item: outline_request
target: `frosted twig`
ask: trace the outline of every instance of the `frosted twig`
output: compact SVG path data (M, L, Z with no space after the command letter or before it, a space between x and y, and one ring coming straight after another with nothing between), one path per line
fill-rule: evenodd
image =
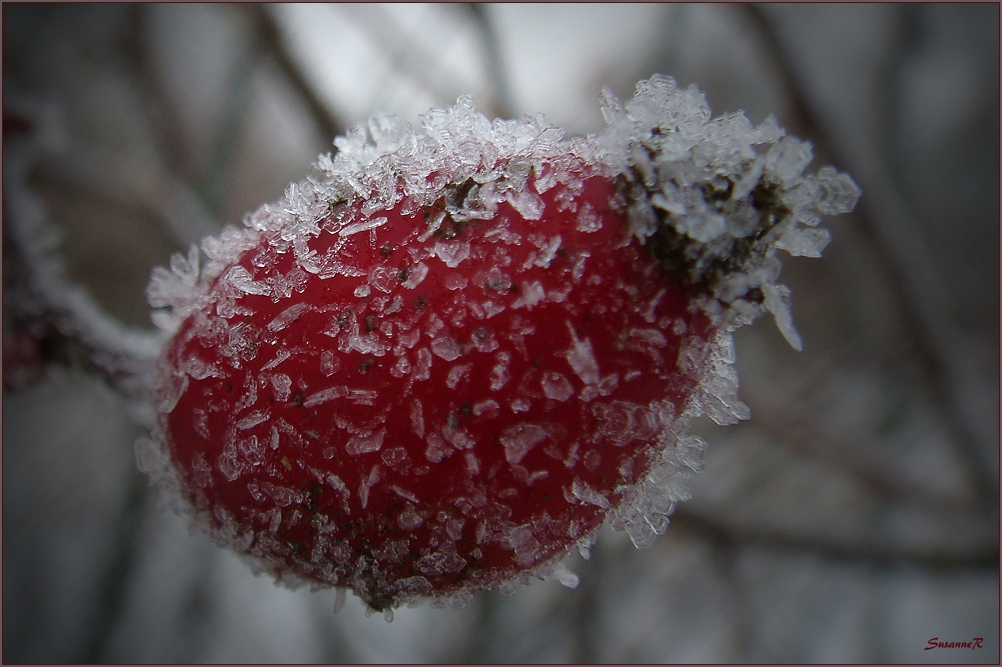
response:
M107 313L86 291L69 280L60 257L56 252L58 233L48 222L44 205L40 198L29 190L26 181L34 156L34 147L28 144L5 147L4 196L4 240L6 261L17 262L21 283L4 286L5 297L10 297L11 317L23 323L39 337L55 329L71 347L77 349L96 372L124 395L140 406L152 396L153 364L161 349L162 339L157 333L127 327ZM142 420L153 417L138 411L133 416Z

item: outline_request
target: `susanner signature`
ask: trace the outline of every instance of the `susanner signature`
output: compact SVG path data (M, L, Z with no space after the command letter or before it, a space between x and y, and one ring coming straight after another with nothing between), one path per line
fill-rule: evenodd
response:
M976 637L969 641L940 641L937 636L927 641L928 645L924 650L930 650L940 648L954 648L977 649L982 648L983 638Z

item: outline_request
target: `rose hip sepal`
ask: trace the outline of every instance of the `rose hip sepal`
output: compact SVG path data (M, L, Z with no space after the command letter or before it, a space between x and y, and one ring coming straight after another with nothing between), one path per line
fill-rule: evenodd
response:
M285 583L348 587L377 611L426 598L461 605L474 591L526 582L532 574L575 583L558 562L576 543L585 546L605 519L642 546L663 530L705 443L685 431L688 418L705 412L722 424L748 417L738 398L729 333L767 309L796 347L774 249L817 256L828 233L812 228L821 214L850 210L859 192L848 177L831 170L802 177L811 150L768 121L755 129L740 113L712 120L701 94L656 76L623 108L607 95L602 106L608 125L602 134L568 140L540 119L488 122L464 97L451 109L423 116L424 133L413 133L385 115L369 120L370 145L362 128L336 142L336 156L320 156L319 176L289 187L284 199L247 216L245 227L202 242L208 263L201 267L197 248L155 271L148 293L153 306L171 306L154 317L171 336L158 365L159 431L139 449L140 463L213 537Z

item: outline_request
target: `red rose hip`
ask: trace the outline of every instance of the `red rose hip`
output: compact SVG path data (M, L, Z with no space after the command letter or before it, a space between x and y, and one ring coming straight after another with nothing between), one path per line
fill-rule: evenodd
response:
M376 611L424 598L462 603L473 591L526 580L530 574L568 579L556 566L567 551L609 519L641 545L663 530L703 443L686 435L686 418L705 411L722 424L745 418L729 354L729 332L764 310L772 311L785 334L795 343L774 249L817 255L828 236L812 227L819 215L850 209L858 193L848 176L831 171L802 177L810 146L787 138L771 120L755 129L740 114L711 121L702 96L655 76L624 109L607 97L603 134L569 140L540 120L488 122L462 97L456 107L423 116L424 133L413 133L385 116L369 121L370 145L362 128L336 142L340 151L319 161L319 176L291 186L283 200L249 215L245 227L202 242L209 262L200 268L197 249L155 272L148 292L170 337L158 366L159 432L140 452L141 465L191 511L208 534L286 582L348 587Z

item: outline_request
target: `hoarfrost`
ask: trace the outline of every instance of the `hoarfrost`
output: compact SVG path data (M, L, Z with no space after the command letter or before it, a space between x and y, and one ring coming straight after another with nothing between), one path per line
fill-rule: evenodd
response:
M229 269L223 277L223 281L227 282L239 291L247 294L267 296L271 294L271 287L265 283L253 280L252 276L243 266L235 265Z
M463 346L453 338L449 337L438 337L431 341L431 349L434 354L449 362L453 361L461 356L463 352Z
M445 280L444 283L447 289L454 291L463 289L467 286L468 282L467 278L462 275L457 273L453 273L448 275Z
M339 236L346 237L365 231L373 230L385 224L388 219L384 217L377 218L349 225L342 229L338 232Z
M546 298L546 293L541 283L538 281L527 282L523 281L518 299L511 304L513 309L525 308L531 311L533 307L537 305Z
M433 433L428 436L427 441L428 445L426 449L425 456L427 460L433 463L440 463L446 456L448 452L446 442L438 435Z
M489 418L494 418L498 416L500 407L496 400L489 399L474 405L472 410L474 415L477 416L485 415Z
M414 507L408 503L403 511L397 516L397 522L401 529L407 531L412 531L423 525L424 521L420 515L416 512Z
M562 242L562 238L557 235L544 244L540 246L540 253L534 264L543 268L548 268L554 257L556 256Z
M366 436L352 436L345 447L345 451L355 458L361 454L370 454L373 452L378 452L383 445L383 440L386 436L386 428L373 434Z
M224 377L224 373L216 365L207 363L194 356L189 356L180 363L180 370L196 380L203 380L209 377Z
M368 272L368 283L383 293L390 293L396 285L400 283L398 276L398 271L382 265L374 265Z
M277 316L267 325L267 329L272 332L277 332L284 329L304 314L312 310L313 306L307 303L301 303L289 307Z
M407 271L407 277L402 283L403 287L410 289L416 288L425 278L429 270L428 266L423 263L419 262Z
M552 577L562 585L568 588L576 589L580 582L579 576L568 569L565 563L561 561L554 566L552 573Z
M522 398L518 398L510 401L510 406L513 412L517 413L528 412L531 408L531 403L528 399Z
M430 379L430 371L433 359L431 351L427 348L422 348L417 351L417 364L414 370L413 376L415 380L422 381Z
M287 350L279 350L274 359L266 364L262 366L262 371L265 371L273 369L281 363L291 357L291 353Z
M548 436L547 430L538 425L529 423L520 423L503 431L498 439L504 447L506 460L511 464L518 464L531 449L545 440Z
M763 285L763 291L765 298L765 308L774 315L777 326L790 345L797 351L802 351L802 340L794 328L790 308L790 289L783 285L770 285Z
M602 227L600 216L595 211L593 206L586 201L579 209L576 229L583 232L592 233L599 231Z
M415 399L411 404L410 415L411 427L414 433L420 438L424 438L425 426L423 414L423 407L421 402L419 399Z
M455 389L459 383L463 381L469 373L472 366L472 364L465 364L463 365L454 366L447 375L446 384L450 389Z
M325 376L329 377L338 371L340 367L340 363L332 351L328 350L322 352L320 358L320 366L321 370Z
M609 500L582 480L576 479L572 481L571 491L574 497L585 503L598 506L603 509L607 509L611 507Z
M509 354L505 352L499 352L497 356L499 362L493 367L490 378L490 386L492 391L496 391L504 387L511 378L508 366L510 362L511 358Z
M236 423L236 427L241 430L247 430L269 419L269 412L266 410L260 410L258 411L253 411Z
M348 395L348 388L343 386L338 386L317 392L307 397L303 402L303 406L308 408L328 402L335 399L344 397Z
M466 565L467 561L455 553L450 553L436 552L423 557L417 561L416 566L423 574L430 576L435 576L457 572L463 569Z
M521 216L527 220L539 220L542 216L545 205L541 197L531 191L525 190L520 191L514 190L509 192L507 199L511 205Z
M470 252L471 248L470 243L454 241L444 242L438 241L435 245L433 251L436 256L450 268L455 268L470 256Z
M562 354L567 360L573 370L586 385L598 385L600 378L599 368L595 357L590 339L579 340L569 320L566 325L573 341L573 346Z
M551 371L544 373L541 382L544 395L548 398L557 400L562 402L566 401L574 395L574 389L566 377L560 373Z

